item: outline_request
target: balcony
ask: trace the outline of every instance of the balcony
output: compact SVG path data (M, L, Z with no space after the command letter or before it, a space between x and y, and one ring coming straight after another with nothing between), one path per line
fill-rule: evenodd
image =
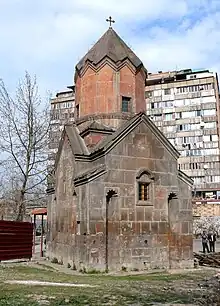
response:
M201 105L201 109L216 109L216 103L214 102L210 103L204 103Z
M153 109L149 109L147 112L147 113L150 117L150 115L158 114L162 114L163 113L163 109L161 108L155 108Z
M203 121L206 122L210 122L217 121L217 116L203 116Z

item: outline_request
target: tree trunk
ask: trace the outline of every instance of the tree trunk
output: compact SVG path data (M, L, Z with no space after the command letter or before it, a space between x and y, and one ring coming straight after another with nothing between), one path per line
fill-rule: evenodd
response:
M18 213L16 221L22 221L24 220L25 212L24 194L23 190L22 192L21 190L18 204Z

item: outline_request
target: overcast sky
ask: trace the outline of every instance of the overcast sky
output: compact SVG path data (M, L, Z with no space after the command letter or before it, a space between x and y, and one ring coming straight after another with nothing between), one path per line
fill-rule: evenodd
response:
M207 68L214 71L220 71L220 0L77 0L0 0L0 76L11 91L27 69L32 74L36 74L42 91L48 90L54 93L73 83L74 68L77 62L107 29L108 25L105 20L110 14L115 20L114 28L118 33L143 61L148 71L153 72L160 70L167 70L191 68Z

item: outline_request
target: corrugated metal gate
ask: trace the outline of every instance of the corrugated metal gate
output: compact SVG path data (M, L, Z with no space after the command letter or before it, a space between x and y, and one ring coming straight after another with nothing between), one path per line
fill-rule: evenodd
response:
M5 221L1 220L0 223L0 261L3 260L21 259L28 258L32 258L33 233L33 224L28 222Z

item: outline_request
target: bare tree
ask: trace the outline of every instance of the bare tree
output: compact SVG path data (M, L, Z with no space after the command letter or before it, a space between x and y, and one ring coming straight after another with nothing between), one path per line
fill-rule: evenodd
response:
M22 221L25 214L26 201L34 197L37 190L41 190L46 181L47 172L48 138L49 125L48 110L48 103L43 103L39 95L36 77L32 77L26 72L24 79L19 84L14 98L9 94L2 80L0 80L0 147L1 159L0 163L8 169L13 169L13 174L17 179L17 184L16 188L17 192L17 203L18 207L17 220Z

